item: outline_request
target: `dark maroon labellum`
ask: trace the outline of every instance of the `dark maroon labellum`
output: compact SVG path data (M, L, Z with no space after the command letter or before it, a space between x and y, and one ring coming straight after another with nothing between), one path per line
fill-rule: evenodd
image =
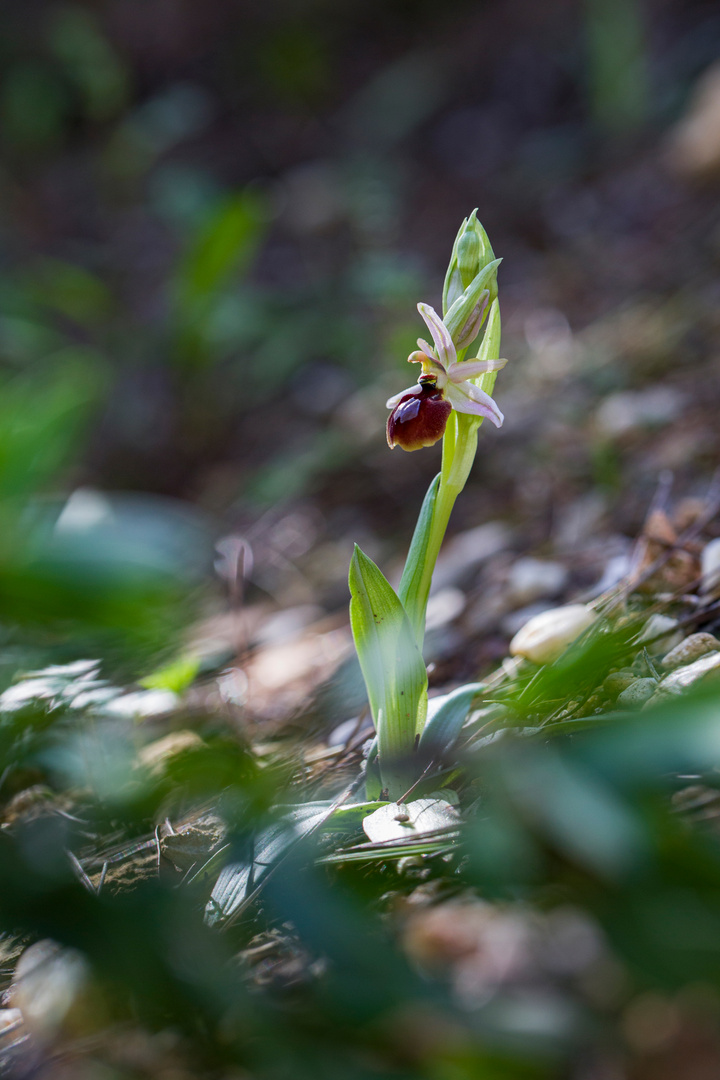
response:
M421 386L420 394L405 394L392 411L387 421L387 439L390 449L399 444L404 450L411 451L433 445L443 436L448 418L452 409L451 404L444 400L442 392L434 384Z

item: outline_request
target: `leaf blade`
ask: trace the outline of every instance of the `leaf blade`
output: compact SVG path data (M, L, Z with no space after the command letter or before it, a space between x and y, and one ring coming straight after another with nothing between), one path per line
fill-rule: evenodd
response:
M406 611L419 647L421 647L424 634L425 618L431 579L425 573L425 568L429 539L432 530L435 507L440 481L439 472L431 483L425 496L411 542L398 591L399 598Z
M407 763L413 754L418 711L427 689L427 673L410 623L402 603L377 566L356 545L350 567L349 582L351 595L350 616L352 631L378 736L379 764L383 784L399 794L412 772Z

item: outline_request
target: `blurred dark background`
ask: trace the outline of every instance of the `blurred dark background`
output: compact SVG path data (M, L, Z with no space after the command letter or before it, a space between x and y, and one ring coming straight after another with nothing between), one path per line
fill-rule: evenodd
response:
M451 243L461 219L476 206L499 256L506 368L495 392L508 421L500 432L483 430L473 481L452 522L455 532L497 520L516 530L514 548L569 558L580 587L598 578L610 553L638 528L662 470L674 472L676 493L700 494L718 459L720 239L717 199L720 170L720 15L712 2L626 0L452 2L277 0L273 3L165 0L69 3L29 1L0 10L2 168L0 172L0 350L8 417L26 412L47 446L44 412L73 417L71 438L34 479L35 491L75 492L74 511L91 515L97 491L148 493L189 501L222 530L238 531L255 545L255 584L281 606L315 603L331 612L346 604L346 572L351 540L392 561L403 553L422 493L439 465L439 448L409 455L384 446L385 397L409 382L404 360L421 328L414 306L420 298L437 305Z
M15 1077L336 1077L356 1078L646 1080L717 1077L720 1059L720 866L716 696L606 723L619 691L584 716L611 665L552 669L517 715L543 725L567 699L569 738L540 726L479 737L462 783L468 823L457 855L396 870L384 857L331 870L313 863L334 841L296 851L243 922L221 935L201 925L214 858L161 868L161 843L204 823L228 861L250 864L277 805L335 796L360 770L364 697L347 624L347 569L354 541L396 582L422 496L440 463L440 447L409 455L385 446L385 400L410 382L405 359L422 327L416 302L438 305L455 231L475 206L499 257L505 357L494 395L507 418L502 430L482 428L477 465L454 514L427 615L430 693L484 676L507 659L508 640L532 614L566 600L591 600L629 573L634 553L670 552L687 523L705 523L702 541L636 590L629 610L677 612L681 625L719 632L713 594L692 595L699 573L717 569L719 527L703 503L720 459L720 11L706 0L444 0L237 0L28 0L0 5L0 1040L19 1034L6 995L27 942L48 937L82 951L93 969L91 1024L70 1010L71 1056L42 1059L58 1031L20 1048ZM644 646L624 674L657 675Z

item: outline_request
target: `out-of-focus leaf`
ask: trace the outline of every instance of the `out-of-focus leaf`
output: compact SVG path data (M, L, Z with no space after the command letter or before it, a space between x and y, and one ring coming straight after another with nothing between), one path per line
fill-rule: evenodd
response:
M0 394L0 514L6 514L8 509L3 509L3 502L38 494L66 463L89 416L89 410L97 400L102 384L102 373L96 357L73 347L57 357L57 362L42 380L19 376L5 383Z
M194 605L210 548L205 522L180 504L149 497L117 497L111 500L97 492L76 492L61 511L38 503L27 508L22 518L6 505L5 543L0 549L0 617L7 623L39 631L57 644L71 640L76 651L116 657L118 653L133 654L146 669L151 655L171 649Z
M45 258L34 265L26 283L26 292L37 304L51 309L84 326L95 326L107 318L112 309L113 303L110 291L98 277L83 267L57 259Z
M103 34L92 12L78 4L63 4L54 11L49 33L50 46L63 65L66 77L79 91L82 96L84 109L91 120L105 120L112 116L124 103L128 89L128 77L119 57Z
M316 805L312 804L290 810L284 817L261 833L255 841L251 860L244 862L232 862L221 871L205 910L205 920L209 926L217 926L227 922L238 910L245 899L262 881L265 876L294 842L306 835L319 825L327 815L327 808L318 809Z
M550 836L555 844L572 858L602 875L614 878L628 874L643 857L646 839L640 823L620 794L571 758L561 758L546 748L510 755L502 773L515 801L528 816L534 827Z
M206 298L225 284L231 275L247 268L256 251L264 230L265 212L264 201L258 193L244 190L225 200L200 228L180 269L178 282L181 311L184 304L194 304Z
M49 149L59 141L70 107L69 96L62 80L46 66L30 61L20 61L6 69L2 87L2 97L0 103L5 138L20 149Z
M200 659L195 656L184 654L142 679L140 684L150 689L162 689L169 690L175 693L181 693L190 686L200 671L201 665Z

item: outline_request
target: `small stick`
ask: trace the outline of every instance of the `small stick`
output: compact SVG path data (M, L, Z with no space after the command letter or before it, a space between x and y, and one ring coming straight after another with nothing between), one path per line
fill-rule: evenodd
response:
M69 849L65 849L68 857L80 881L88 890L94 894L96 891L91 881L86 872L77 858Z
M103 864L99 881L97 888L96 895L99 896L105 880L108 868L108 863L106 860Z

